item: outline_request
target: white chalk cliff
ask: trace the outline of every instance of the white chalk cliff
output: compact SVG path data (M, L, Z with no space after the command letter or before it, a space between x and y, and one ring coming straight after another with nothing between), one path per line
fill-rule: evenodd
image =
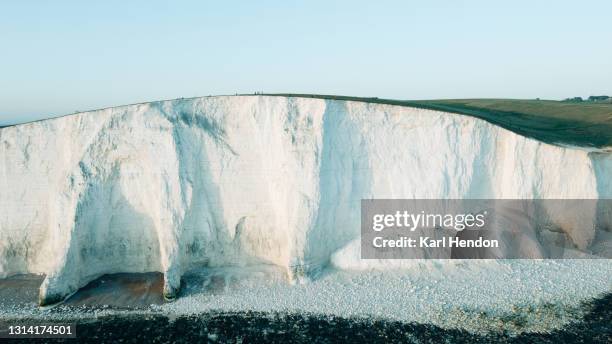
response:
M548 198L599 199L612 198L612 153L545 144L472 117L423 109L349 101L265 96L224 96L156 102L99 110L0 129L0 277L23 273L47 274L40 291L41 304L56 303L99 276L107 273L161 271L165 277L164 293L170 298L176 296L182 273L195 266L209 266L271 264L285 268L290 279L295 271L339 260L337 266L349 268L360 261L355 243L360 234L360 199L365 198ZM564 234L578 248L594 246L598 233L588 225L578 230L568 227Z

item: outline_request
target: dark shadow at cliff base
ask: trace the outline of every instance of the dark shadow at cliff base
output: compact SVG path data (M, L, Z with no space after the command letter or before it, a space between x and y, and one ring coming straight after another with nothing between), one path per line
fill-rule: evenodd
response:
M162 294L163 288L163 274L154 272L137 274L131 273L122 273L105 275L91 282L68 299L65 304L71 306L108 306L112 308L140 308L147 307L153 304L160 304L164 303Z

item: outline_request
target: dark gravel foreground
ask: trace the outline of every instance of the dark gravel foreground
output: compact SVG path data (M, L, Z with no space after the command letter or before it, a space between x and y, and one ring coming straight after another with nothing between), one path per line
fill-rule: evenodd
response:
M243 313L226 313L179 317L173 320L161 315L117 317L113 316L84 320L77 323L77 339L21 339L20 342L33 343L100 343L196 343L205 342L228 343L478 343L612 343L612 293L605 297L589 304L590 311L581 322L575 323L563 329L548 333L526 333L516 336L505 334L474 334L461 330L446 330L433 325L384 321L376 321L302 315L284 315L247 312Z

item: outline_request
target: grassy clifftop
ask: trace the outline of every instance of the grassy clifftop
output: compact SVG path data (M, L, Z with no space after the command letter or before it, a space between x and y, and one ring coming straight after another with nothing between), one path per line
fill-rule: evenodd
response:
M327 95L283 94L267 94L270 95L318 98L356 101L414 107L457 113L482 119L522 135L553 144L560 144L599 148L612 147L612 104L598 103L573 103L543 100L485 99L429 100L418 100L412 101Z
M547 143L559 145L572 145L585 147L602 148L612 151L612 103L582 102L578 103L544 100L488 99L421 100L403 100L385 99L373 97L358 97L331 95L279 93L277 94L259 94L261 95L329 99L342 100L415 107L461 114L479 118L524 136L533 138ZM248 96L254 94L242 94Z

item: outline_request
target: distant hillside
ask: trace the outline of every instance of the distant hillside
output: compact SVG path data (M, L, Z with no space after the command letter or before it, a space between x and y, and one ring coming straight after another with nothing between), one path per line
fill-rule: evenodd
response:
M589 96L586 100L581 97L573 97L564 99L563 102L570 102L579 103L583 102L600 103L612 103L612 98L608 96L604 95L600 95L602 96Z

